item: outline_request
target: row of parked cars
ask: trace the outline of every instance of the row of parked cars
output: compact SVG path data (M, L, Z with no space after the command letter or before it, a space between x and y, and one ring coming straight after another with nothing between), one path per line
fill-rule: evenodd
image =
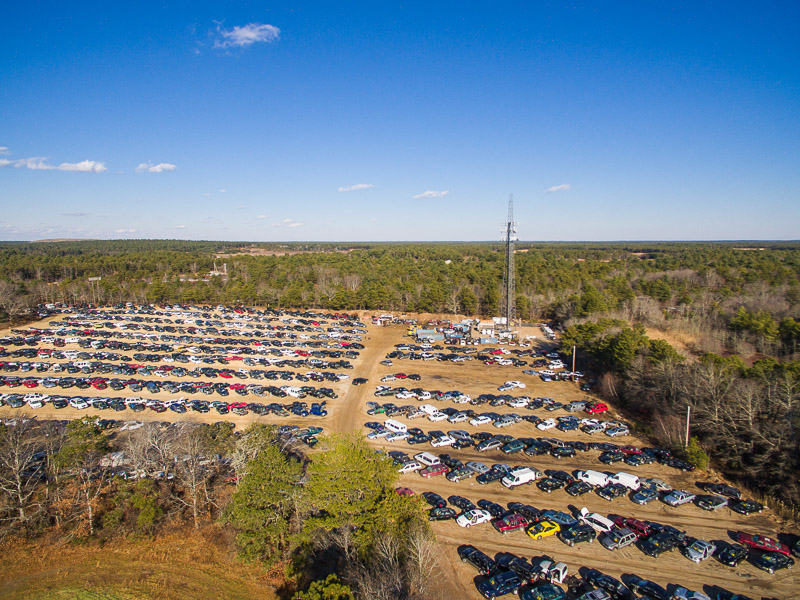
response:
M460 560L475 567L481 577L476 581L476 587L483 597L491 600L510 594L518 595L524 600L566 600L568 591L576 600L625 600L636 597L653 600L712 600L704 593L676 585L664 587L656 583L633 574L623 576L623 581L596 569L580 568L577 575L568 575L567 565L546 555L534 556L529 560L508 552L498 553L494 559L472 545L462 545L457 550ZM751 600L745 596L734 594L720 594L716 597L721 600Z

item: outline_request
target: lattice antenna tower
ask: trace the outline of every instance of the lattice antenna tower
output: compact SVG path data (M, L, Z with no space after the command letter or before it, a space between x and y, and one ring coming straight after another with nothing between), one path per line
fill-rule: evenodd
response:
M506 327L510 330L512 327L512 323L516 315L515 312L515 283L516 279L514 258L517 229L517 224L514 220L513 215L513 194L509 196L508 213L508 219L504 226L505 248L506 252L504 269L503 304L504 314L506 321Z

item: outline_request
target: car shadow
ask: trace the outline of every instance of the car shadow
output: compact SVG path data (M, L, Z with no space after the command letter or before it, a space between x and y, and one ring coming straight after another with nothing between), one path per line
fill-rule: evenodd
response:
M729 530L728 529L727 534L732 541L738 543L738 538L739 532L737 531Z

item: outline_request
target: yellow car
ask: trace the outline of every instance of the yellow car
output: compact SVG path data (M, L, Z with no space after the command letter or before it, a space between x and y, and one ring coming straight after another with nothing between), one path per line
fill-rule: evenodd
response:
M544 520L531 525L526 529L526 533L533 539L537 540L557 534L561 528L559 524L548 520Z

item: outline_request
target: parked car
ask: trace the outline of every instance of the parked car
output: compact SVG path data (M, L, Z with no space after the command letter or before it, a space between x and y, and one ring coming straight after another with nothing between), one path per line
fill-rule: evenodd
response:
M629 588L634 592L645 596L654 600L670 600L669 595L665 589L652 581L643 579L634 575L629 581Z
M681 547L681 552L685 557L694 562L699 563L713 555L716 550L716 546L710 542L702 540L696 540L689 544Z
M729 508L735 512L745 515L756 513L761 513L763 510L763 505L753 500L730 500L728 503Z
M630 594L630 590L620 581L613 577L593 569L589 569L586 573L584 577L590 584L607 592L610 596L616 600L622 600L628 598Z
M529 536L535 540L538 540L557 534L561 529L560 525L552 521L545 519L531 525L527 527L526 532Z
M596 539L597 535L596 531L590 525L577 525L565 530L560 530L557 534L560 540L569 546L573 546L577 544L586 542L591 543Z
M424 492L420 495L422 495L426 502L431 506L435 508L447 506L447 502L443 497L438 494L434 492Z
M784 554L777 552L764 552L752 559L755 566L771 574L775 574L775 571L787 568L792 568L794 564L794 560L790 557Z
M519 589L522 585L522 582L518 575L512 571L502 571L481 582L478 586L478 590L483 596L489 600L493 600L494 598L512 593L517 594Z
M494 571L496 567L495 561L472 545L459 547L458 552L459 556L463 562L473 565L481 575L487 575Z
M698 495L695 499L696 505L700 508L707 511L715 511L728 505L728 499L721 496L713 495Z
M709 596L701 592L693 591L681 586L679 586L674 589L671 600L712 600Z
M647 556L657 557L666 552L673 551L678 544L678 540L675 536L668 532L658 532L644 539L640 542L640 548Z
M528 520L520 514L514 513L513 514L507 515L501 518L494 519L492 522L493 527L499 532L505 534L509 532L524 528L528 525Z
M481 509L472 509L474 510L467 511L458 516L456 520L457 524L462 527L468 527L488 522L491 520L492 516L488 511Z
M692 502L695 498L695 494L682 490L674 490L662 498L663 502L671 506L678 506Z
M451 508L447 507L440 507L436 508L431 508L428 512L428 517L430 521L434 521L449 520L455 519L457 515L456 511Z
M744 545L753 548L767 552L776 552L788 556L791 554L788 546L774 539L764 536L747 534L739 532L737 536L737 540Z
M614 550L626 547L636 542L638 538L634 532L626 528L622 528L614 527L600 539L601 543L606 549Z
M553 583L540 583L535 586L524 591L519 597L523 600L565 600L566 596L566 592L560 587Z
M716 557L719 562L727 566L735 567L748 556L748 549L743 545L735 543L730 543L723 548L718 550L716 554Z

